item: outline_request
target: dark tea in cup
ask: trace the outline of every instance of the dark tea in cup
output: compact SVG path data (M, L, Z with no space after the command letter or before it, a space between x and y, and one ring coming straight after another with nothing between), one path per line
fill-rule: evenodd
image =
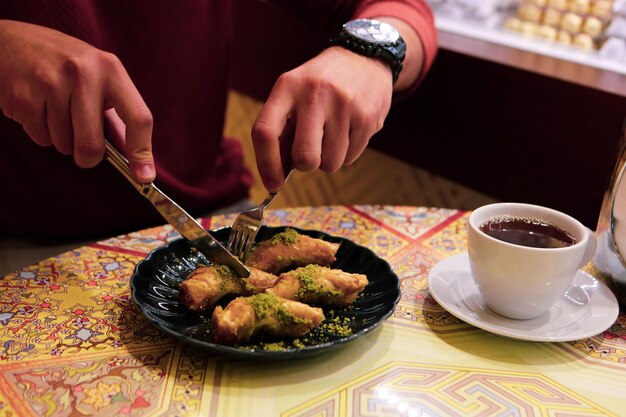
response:
M538 218L507 216L499 216L489 219L480 226L481 231L490 236L502 241L518 245L537 248L561 248L570 246L576 243L576 239L567 231L545 220Z
M521 320L536 318L545 313L558 301L572 284L577 272L591 260L597 246L594 233L573 217L553 209L532 204L503 202L485 205L473 210L468 219L468 254L470 270L484 303L491 310L505 317Z

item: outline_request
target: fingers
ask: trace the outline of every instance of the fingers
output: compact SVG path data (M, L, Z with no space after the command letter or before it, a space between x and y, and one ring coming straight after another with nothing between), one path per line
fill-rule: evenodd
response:
M97 57L98 65L95 71L83 68L80 62L70 61L65 65L65 76L68 81L70 94L67 98L63 95L55 95L50 99L51 109L48 123L55 146L63 153L73 153L74 159L77 165L84 168L90 168L100 163L104 155L104 128L103 123L105 106L113 107L126 126L126 153L131 171L137 180L144 183L152 182L155 177L155 171L151 145L153 120L150 112L119 60L111 54L102 53Z
M345 157L344 164L350 165L356 161L363 152L367 146L371 137L382 127L382 122L378 125L374 125L372 122L373 116L353 115L350 126L349 139L349 143L345 153Z
M46 71L40 73L36 83L37 89L43 96L42 100L46 101L42 113L42 120L45 124L49 139L59 152L66 155L71 155L73 152L73 141L72 122L70 114L70 94L69 85L64 77L63 71Z
M252 137L260 176L266 188L270 191L278 191L284 183L285 170L281 168L281 159L284 166L285 157L291 156L293 169L307 172L319 169L326 172L336 172L343 164L351 163L361 154L373 132L372 123L365 117L359 114L349 96L324 83L298 83L287 74L282 76L276 84L253 126ZM295 123L295 129L291 135L289 122ZM285 143L290 140L292 145L285 147ZM305 94L299 94L303 89Z
M152 152L152 141L153 119L152 114L121 64L113 63L116 77L107 84L107 90L110 94L110 103L126 126L125 138L126 142L126 156L129 161L131 171L137 180L143 183L153 182L156 174Z
M104 154L103 111L114 108L126 124L127 155L132 173L142 182L151 182L155 175L154 164L151 150L152 116L119 60L113 54L102 51L80 40L52 29L17 21L0 20L0 55L5 58L0 66L0 107L7 116L21 124L33 141L43 146L54 145L61 153L73 155L77 165L87 168L96 165L102 160Z
M89 73L78 71L73 71L71 75L73 88L70 100L70 114L73 132L73 149L74 159L77 165L83 168L91 168L98 164L102 159L104 154L103 113L102 103L96 99L97 96L93 93L100 90L99 81L96 77Z
M324 135L325 110L318 105L317 97L313 96L297 109L297 123L295 127L294 137L292 147L292 154L293 164L296 169L306 172L314 171L320 167L322 150L322 143Z
M45 103L40 103L41 110L28 112L20 116L18 121L22 126L24 130L31 138L34 142L41 146L50 146L52 143L48 130L48 128L45 117L46 108Z
M319 169L325 172L334 172L340 169L345 162L346 153L350 145L350 133L351 125L350 110L343 100L335 100L334 104L331 108L332 114L325 117L322 140L321 157L319 164Z
M3 103L4 108L3 113L8 117L21 125L24 130L31 138L36 143L41 146L48 146L52 145L45 118L46 107L45 98L40 93L30 85L20 84L11 86L9 95L10 99L7 103Z
M289 95L283 95L277 83L260 112L252 128L251 135L259 174L264 185L269 191L274 192L278 191L284 183L285 174L282 164L283 158L290 160L292 155L281 155L281 141L290 141L292 123L289 122L292 108L292 102ZM291 149L284 149L283 152L291 152Z
M46 105L46 121L51 141L55 146L58 151L66 155L73 154L74 133L73 133L69 94L64 94L54 95L48 98Z

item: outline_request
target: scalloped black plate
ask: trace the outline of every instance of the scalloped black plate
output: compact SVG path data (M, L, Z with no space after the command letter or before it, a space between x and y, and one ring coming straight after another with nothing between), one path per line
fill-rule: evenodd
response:
M184 341L216 353L243 358L257 358L278 360L313 356L344 344L372 331L391 315L400 298L399 279L386 261L377 256L369 249L358 245L348 239L332 236L322 232L290 227L302 234L341 244L333 267L351 273L367 274L369 283L356 301L347 309L324 308L326 319L321 326L295 342L289 339L281 340L285 347L278 350L268 350L268 344L277 340L261 340L246 346L228 346L212 342L210 323L211 311L201 314L190 311L179 300L179 285L184 279L200 263L211 264L206 258L191 247L185 239L179 238L153 251L143 260L138 263L130 282L133 299L145 317L163 331ZM348 318L351 335L343 336L323 325L332 321L346 323ZM262 226L257 236L257 241L265 240L287 228ZM221 242L225 242L230 232L230 227L209 232Z

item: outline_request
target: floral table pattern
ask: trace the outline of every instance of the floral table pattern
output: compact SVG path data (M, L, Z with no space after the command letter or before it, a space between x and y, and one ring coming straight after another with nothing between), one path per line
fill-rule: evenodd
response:
M623 397L626 392L626 316L623 312L611 328L591 338L564 343L523 342L494 335L462 322L438 305L429 293L427 279L430 268L441 259L466 251L466 212L448 209L396 206L324 206L269 211L267 225L291 225L344 237L369 248L388 261L401 280L402 297L393 315L376 331L319 357L282 362L258 363L213 356L163 334L140 314L132 301L128 282L136 264L154 249L179 236L167 225L112 238L58 255L0 278L0 417L11 416L333 416L612 416L624 415ZM212 229L230 225L235 215L200 219L204 227Z

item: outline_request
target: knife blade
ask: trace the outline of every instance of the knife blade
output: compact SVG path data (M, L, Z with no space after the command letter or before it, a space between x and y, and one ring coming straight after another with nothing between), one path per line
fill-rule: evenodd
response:
M250 273L249 269L237 258L229 252L191 216L170 198L152 183L141 183L135 179L130 171L127 159L112 146L109 142L105 140L106 158L142 195L148 199L170 225L182 236L190 242L193 246L210 260L216 263L228 266L239 276L248 277Z

